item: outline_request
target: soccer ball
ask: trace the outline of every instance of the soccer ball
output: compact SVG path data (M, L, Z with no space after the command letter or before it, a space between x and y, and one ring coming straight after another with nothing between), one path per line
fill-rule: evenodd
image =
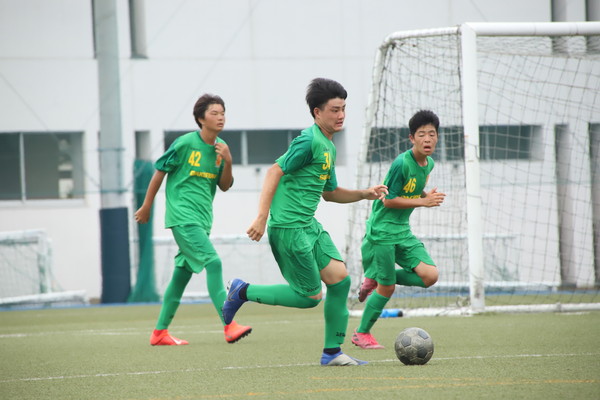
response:
M398 358L404 365L422 365L427 363L432 357L434 350L434 345L431 336L423 329L416 327L411 327L405 329L399 333L395 341L395 351Z

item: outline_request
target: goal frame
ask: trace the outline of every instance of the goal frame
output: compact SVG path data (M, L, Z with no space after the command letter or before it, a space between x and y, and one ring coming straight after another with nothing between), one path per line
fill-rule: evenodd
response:
M30 230L0 232L0 240L2 246L21 245L33 245L36 259L35 264L23 265L18 265L14 268L22 268L31 270L35 270L35 275L39 276L36 293L20 294L7 296L0 292L0 309L8 309L59 305L88 304L88 299L85 290L77 290L65 291L61 289L55 281L53 275L52 243L47 233L44 229L32 229Z
M600 22L543 22L539 23L466 23L453 27L393 32L385 38L376 53L372 77L372 85L368 99L364 129L360 145L356 177L357 185L361 184L360 169L367 161L370 136L380 98L380 90L385 66L384 62L386 53L394 42L402 38L435 36L453 34L460 36L460 81L462 105L461 110L464 129L465 185L468 212L467 219L467 240L469 267L469 294L470 304L468 312L477 313L486 311L484 281L484 265L481 192L479 157L479 133L477 43L477 36L594 36L594 43L588 45L596 50L600 49ZM586 304L584 309L600 309L600 304L592 305ZM352 219L349 221L349 237L352 238ZM543 306L540 310L556 310L556 307Z

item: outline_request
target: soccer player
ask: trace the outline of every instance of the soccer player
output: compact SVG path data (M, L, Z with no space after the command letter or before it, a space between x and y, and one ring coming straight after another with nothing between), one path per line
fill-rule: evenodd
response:
M223 323L221 307L226 298L226 290L223 282L221 261L209 239L213 218L212 206L217 184L222 191L226 191L233 185L232 158L228 145L217 135L223 130L225 122L225 105L221 97L205 93L195 103L193 111L194 118L200 129L183 135L175 140L169 148L155 163L156 170L149 184L144 202L135 214L136 221L143 224L148 222L153 202L165 176L167 175L165 228L170 228L179 249L175 259L175 266L171 280L165 292L162 306L156 326L150 338L150 345L187 345L187 341L171 336L167 330L177 310L184 291L193 274L206 270L208 291L213 304ZM225 340L229 343L234 343L251 332L251 327L239 325L233 320L224 325Z
M380 202L373 203L372 212L367 222L366 232L361 248L365 278L359 292L359 301L363 302L375 290L366 303L360 324L352 336L352 343L364 349L379 349L385 347L380 345L370 332L395 290L395 285L429 287L437 282L438 270L422 243L412 234L409 222L410 214L418 207L438 207L444 202L445 195L434 188L428 192L423 192L434 164L431 156L435 149L438 139L439 119L436 114L428 110L420 110L409 120L409 138L413 146L411 150L401 153L393 162L383 183L389 187L389 194ZM395 269L395 264L399 265L400 269Z
M340 346L344 341L348 323L347 299L350 287L350 278L340 255L329 235L314 216L321 197L325 200L340 203L348 203L366 199L373 200L383 198L387 192L385 185L379 185L363 190L350 190L338 186L335 171L336 149L332 141L334 134L343 129L347 92L340 83L329 79L317 78L310 82L305 99L315 123L303 131L290 145L286 153L277 159L267 172L259 201L258 215L246 232L253 241L259 241L263 235L268 220L268 237L271 248L283 276L289 284L269 285L250 284L235 278L230 284L227 300L222 307L225 322L231 321L240 307L248 300L264 304L298 308L309 308L317 306L322 298L321 280L327 285L327 291L324 303L325 335L321 364L328 366L366 364L343 353Z

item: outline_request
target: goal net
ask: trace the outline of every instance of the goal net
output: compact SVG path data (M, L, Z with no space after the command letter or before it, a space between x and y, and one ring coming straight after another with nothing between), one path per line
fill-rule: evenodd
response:
M391 303L405 309L429 309L436 313L491 311L501 307L533 309L551 304L579 304L584 307L600 302L600 53L600 23L465 24L458 27L393 33L385 39L377 53L365 128L357 171L357 187L367 187L382 182L394 157L412 147L408 138L408 120L419 109L430 109L440 117L439 141L433 157L435 162L426 190L436 187L447 195L441 207L416 209L411 218L412 232L420 238L439 268L440 276L437 284L428 289L398 286ZM363 277L360 248L371 206L370 201L353 204L347 238L346 260L357 290Z
M85 291L63 291L53 277L51 243L44 230L27 230L21 231L0 232L0 306L5 308L33 305L78 304L87 303Z

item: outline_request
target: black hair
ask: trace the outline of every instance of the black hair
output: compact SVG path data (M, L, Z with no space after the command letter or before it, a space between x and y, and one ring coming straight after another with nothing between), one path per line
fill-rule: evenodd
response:
M223 100L220 96L209 94L204 94L197 100L194 106L193 111L194 118L199 127L202 128L202 126L199 119L204 118L206 111L211 104L220 104L225 111L225 105Z
M324 78L314 78L307 87L306 102L308 104L311 115L315 118L314 111L315 107L321 109L331 99L337 98L346 99L347 97L347 92L341 84L333 80Z
M414 135L417 130L421 127L430 124L434 126L437 133L440 123L438 117L433 111L429 110L420 110L412 116L409 122L409 127L410 135Z

